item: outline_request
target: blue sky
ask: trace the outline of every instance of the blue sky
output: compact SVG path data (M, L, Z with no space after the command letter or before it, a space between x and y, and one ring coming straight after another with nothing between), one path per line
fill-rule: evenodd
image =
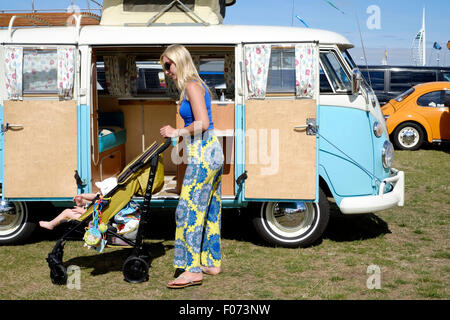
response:
M224 24L275 25L305 27L294 15L299 15L310 27L335 31L347 37L356 46L351 52L357 63L363 63L360 37L358 32L357 17L360 25L369 64L380 64L386 49L388 53L388 64L408 65L412 63L410 50L413 38L420 29L422 22L422 8L426 8L427 54L427 65L436 65L438 56L440 65L450 66L450 52L447 48L447 43L450 39L450 0L330 0L342 13L328 4L326 0L237 0L236 4L227 8ZM0 10L21 9L31 9L32 0L0 0ZM72 0L34 0L36 9L65 8L71 4ZM87 7L86 0L74 0L73 3L83 8ZM379 25L376 19L375 11L366 12L371 8L379 8ZM432 48L434 42L441 44L442 50L438 51Z

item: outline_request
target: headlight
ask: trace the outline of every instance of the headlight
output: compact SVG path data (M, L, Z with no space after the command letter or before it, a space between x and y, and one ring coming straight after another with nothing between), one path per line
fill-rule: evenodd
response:
M390 141L386 140L383 145L382 152L382 161L383 165L385 168L389 168L392 166L394 155L394 149L392 144Z
M383 132L383 128L381 124L377 121L375 121L373 125L373 131L376 137L381 137L381 136Z

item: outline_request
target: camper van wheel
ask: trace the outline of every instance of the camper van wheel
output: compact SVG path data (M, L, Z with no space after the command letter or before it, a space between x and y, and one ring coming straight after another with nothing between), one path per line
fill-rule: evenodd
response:
M17 244L26 241L33 232L36 226L35 222L30 220L29 211L30 203L24 202L16 202L2 201L0 204L0 245L5 244Z
M124 280L130 283L139 283L143 282L148 281L148 275L149 265L147 261L140 257L134 256L133 255L128 257L124 263L123 270Z
M291 203L275 202L263 202L258 210L256 210L253 219L253 223L257 232L263 239L272 244L287 247L306 247L312 245L324 232L329 220L329 206L328 201L323 191L319 188L319 201L317 204L312 202L295 202Z

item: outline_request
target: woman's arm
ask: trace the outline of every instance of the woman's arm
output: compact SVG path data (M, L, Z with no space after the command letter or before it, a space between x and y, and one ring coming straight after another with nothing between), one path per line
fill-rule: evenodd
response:
M189 135L195 134L195 130L201 130L202 132L206 131L209 127L209 119L206 106L204 97L205 95L205 90L200 83L192 81L187 85L186 89L186 93L187 99L190 102L195 121L188 126L182 129L175 129L168 125L160 129L161 134L165 137L176 137L182 135Z

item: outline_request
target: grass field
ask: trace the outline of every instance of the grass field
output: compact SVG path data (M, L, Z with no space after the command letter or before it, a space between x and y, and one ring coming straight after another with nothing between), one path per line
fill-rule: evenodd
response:
M0 246L0 299L208 299L269 299L436 299L449 299L450 271L450 148L435 146L413 152L396 151L394 167L405 171L406 180L405 193L405 206L375 213L347 216L340 215L337 207L332 204L333 215L322 240L314 246L303 249L291 249L268 246L259 240L246 217L235 210L224 211L222 227L223 273L217 276L205 275L203 285L174 291L164 287L173 275L172 267L174 222L173 213L157 213L153 215L147 240L154 256L151 266L149 281L141 284L129 284L123 280L122 265L129 253L128 249L107 249L102 255L85 248L80 240L66 243L64 261L66 266L75 265L81 268L80 289L71 289L66 286L56 286L51 283L45 258L54 245L60 231L46 232L39 230L30 243L18 246ZM369 289L373 279L379 275L380 288ZM377 270L379 274L371 272Z

